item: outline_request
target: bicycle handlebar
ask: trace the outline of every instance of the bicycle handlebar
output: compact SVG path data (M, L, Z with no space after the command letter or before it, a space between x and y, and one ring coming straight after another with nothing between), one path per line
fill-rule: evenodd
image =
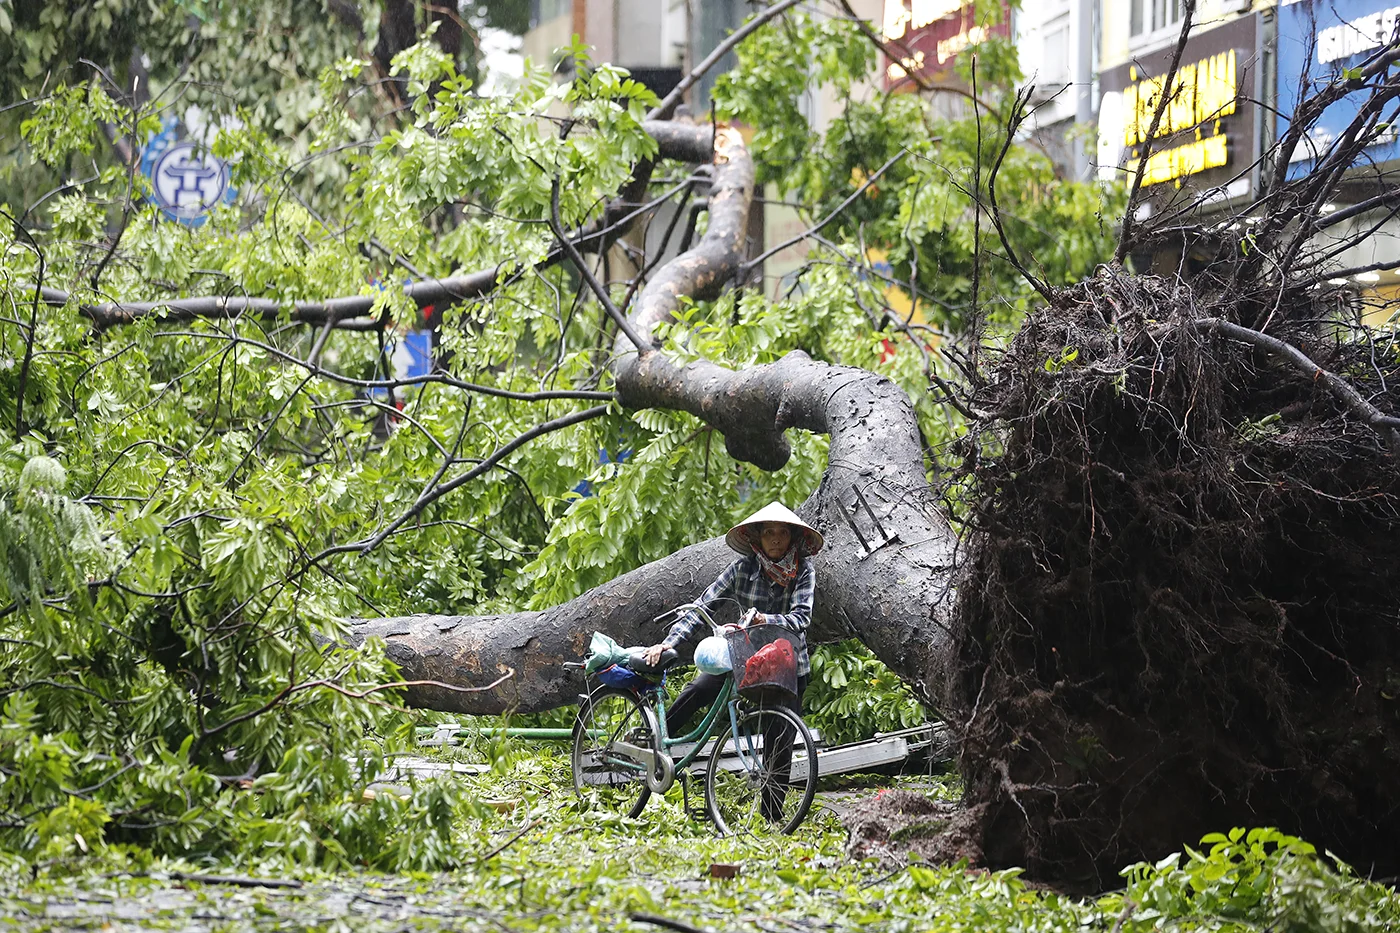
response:
M697 602L687 602L679 605L656 617L652 621L657 622L670 616L677 615L691 611L696 612L716 636L722 634L723 626L718 623L710 613L707 607ZM743 627L748 627L753 621L754 617L759 611L753 607L749 607L742 612L739 624ZM738 603L738 601L730 597L718 597L721 599Z

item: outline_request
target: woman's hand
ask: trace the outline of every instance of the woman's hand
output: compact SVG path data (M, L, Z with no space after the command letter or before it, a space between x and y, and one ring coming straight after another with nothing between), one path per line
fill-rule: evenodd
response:
M646 649L642 658L649 667L656 667L667 647L663 644L656 644Z

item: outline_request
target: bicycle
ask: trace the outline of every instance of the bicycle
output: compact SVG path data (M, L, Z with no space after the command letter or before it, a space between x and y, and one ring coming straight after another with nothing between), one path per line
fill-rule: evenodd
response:
M783 707L769 706L736 692L733 670L728 674L718 696L698 726L683 736L671 738L665 728L664 674L679 661L676 649L668 649L654 668L647 666L635 649L627 667L643 678L657 677L630 688L601 684L582 697L573 731L571 761L575 791L581 796L592 795L609 808L636 818L654 793L663 795L700 757L705 746L713 740L712 753L705 762L705 809L720 835L772 832L791 833L803 822L814 798L818 774L816 743L801 717ZM693 608L716 635L726 634L704 607L691 602L656 617L654 623ZM677 760L671 751L694 742ZM790 744L783 741L784 732L793 735ZM721 711L728 711L727 722L720 721ZM743 628L755 612L749 609Z

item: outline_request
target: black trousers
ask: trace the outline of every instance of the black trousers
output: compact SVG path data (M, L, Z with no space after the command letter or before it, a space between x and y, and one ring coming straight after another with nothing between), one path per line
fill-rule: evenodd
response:
M770 719L764 730L765 763L768 769L777 779L777 783L763 788L763 812L766 817L776 820L780 816L792 756L795 733L784 721L775 717ZM726 675L713 675L700 673L680 693L667 711L666 726L667 735L673 739L683 734L698 712L714 703L726 679ZM804 673L798 677L796 698L778 691L766 705L786 708L800 717L802 697L810 677Z

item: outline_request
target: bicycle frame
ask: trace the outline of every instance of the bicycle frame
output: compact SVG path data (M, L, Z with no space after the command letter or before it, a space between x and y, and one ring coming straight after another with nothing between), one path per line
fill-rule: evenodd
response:
M657 719L659 734L659 754L667 760L662 764L663 777L657 778L653 772L656 752L626 743L613 744L614 753L618 755L614 763L646 772L648 786L655 793L663 793L674 784L675 774L689 767L700 755L711 738L715 739L714 759L719 756L724 730L718 723L721 710L727 710L730 730L738 735L738 698L734 688L735 681L732 670L726 677L716 698L698 726L683 736L672 738L667 734L665 700L660 688L639 693L638 700L650 706ZM691 609L698 612L714 634L719 635L722 631L705 607L698 604L685 604L672 612ZM750 772L756 769L754 750L736 747L735 752L744 770ZM671 759L669 749L692 741L695 746L679 760Z
M764 773L759 751L769 733L765 724L761 736L752 729L740 730L740 718L752 717L749 699L738 696L735 671L725 673L699 725L674 738L667 731L667 700L663 680L613 691L625 695L644 712L640 719L632 712L625 712L619 721L598 733L604 742L587 750L588 757L580 759L579 729L586 729L592 721L590 709L581 707L574 733L574 783L581 793L585 785L645 782L644 796L638 799L628 791L625 797L636 811L646 804L646 793L663 794L675 786L677 773L684 774L709 747L711 751L704 775L707 812L723 832L727 831L713 798L715 781L724 778L720 772L738 771L751 788L758 787L753 778ZM806 744L809 767L799 812L783 830L788 833L805 816L814 788L811 769L815 749L799 716L797 723ZM717 636L725 632L702 605L686 604L656 618L657 622L676 612L694 610ZM590 767L602 766L603 774L620 775L620 779L590 780ZM588 705L595 695L607 696L600 683L579 698ZM734 735L733 757L725 760L727 735ZM694 743L680 758L672 757L680 745ZM754 611L750 608L740 625L751 623ZM655 726L648 731L636 729L650 722ZM566 662L566 666L582 668L582 663ZM721 710L727 711L727 722L721 718Z
M650 698L643 697L652 707L657 719L661 749L667 754L671 748L687 743L695 744L680 760L673 760L672 777L652 788L654 792L662 793L674 783L674 774L688 768L700 755L711 738L715 739L712 759L718 759L725 729L718 724L721 709L728 711L729 727L734 734L738 735L737 712L738 697L734 689L735 679L732 671L727 674L718 694L698 726L683 736L672 738L667 733L665 700L660 690L653 692ZM717 636L722 630L705 607L698 604L688 604L677 609L694 609ZM753 771L757 766L752 762L754 749L739 748L736 743L735 751L745 771Z
M659 695L655 696L654 707L657 715L662 747L667 750L688 742L695 743L693 748L675 763L675 769L681 770L689 766L699 755L710 738L722 736L723 728L715 729L721 709L728 709L731 728L737 723L735 708L737 700L733 695L733 677L731 673L725 680L717 697L703 718L701 724L684 736L672 738L667 734L665 720L665 700Z

